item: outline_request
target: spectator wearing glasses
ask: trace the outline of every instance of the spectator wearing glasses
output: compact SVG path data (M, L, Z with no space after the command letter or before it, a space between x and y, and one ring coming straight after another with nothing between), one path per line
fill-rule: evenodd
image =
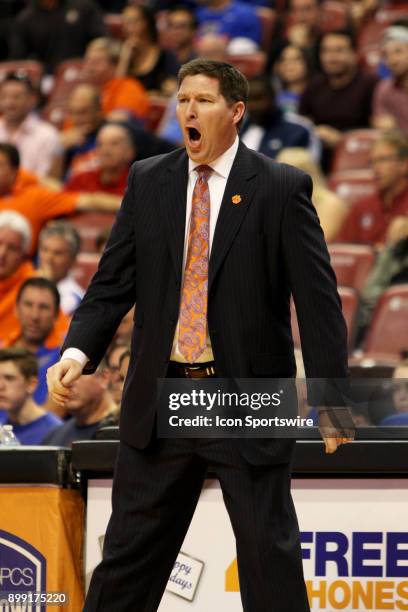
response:
M61 150L58 131L49 123L40 119L34 112L37 102L37 94L29 78L25 75L16 72L8 74L0 86L0 142L7 142L15 145L19 151L22 167L41 177L47 176L56 158L60 156Z
M109 351L106 356L106 360L109 380L109 389L115 402L119 406L121 401L123 389L124 377L122 376L121 365L123 355L129 355L129 345L117 343Z
M96 372L88 376L83 376L72 384L72 395L65 407L70 418L63 424L56 427L45 436L42 443L46 445L71 446L72 442L78 440L87 440L92 439L106 417L118 410L108 389L108 382L104 374L103 368L101 365Z
M397 132L388 132L380 136L373 146L371 152L371 161L377 185L377 193L361 200L353 205L338 238L343 241L350 242L366 242L379 245L393 244L403 238L408 229L408 138Z
M374 127L385 129L398 128L408 135L408 27L400 26L388 27L384 34L381 45L382 52L385 62L392 74L391 78L382 81L376 86L373 105L373 119Z

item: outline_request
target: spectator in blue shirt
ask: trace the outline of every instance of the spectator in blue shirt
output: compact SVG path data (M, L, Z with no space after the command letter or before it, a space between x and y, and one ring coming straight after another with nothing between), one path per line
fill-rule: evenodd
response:
M199 35L204 35L209 33L227 36L230 39L238 37L249 38L258 45L261 43L261 23L255 9L247 4L236 0L199 0L199 4L205 5L197 9L196 14L199 26Z
M393 375L393 397L394 411L383 418L379 426L408 426L408 360L406 357L395 369Z
M14 433L22 445L39 445L47 433L63 422L58 417L46 411L35 403L33 399L33 394L38 382L38 365L36 357L29 351L23 348L11 348L7 349L0 349L0 423L12 425Z
M55 428L46 435L43 441L43 445L62 446L71 446L73 441L91 439L108 415L117 414L118 407L113 400L111 393L108 389L109 381L104 372L104 367L100 366L94 374L80 377L72 386L72 394L66 403L65 407L70 417L64 424Z
M47 279L34 276L23 283L17 297L16 309L21 328L21 335L14 345L28 350L35 355L38 361L38 385L33 394L34 401L40 405L46 402L48 393L46 381L46 370L59 360L59 346L47 346L46 341L53 330L59 314L60 300L59 293L54 283Z

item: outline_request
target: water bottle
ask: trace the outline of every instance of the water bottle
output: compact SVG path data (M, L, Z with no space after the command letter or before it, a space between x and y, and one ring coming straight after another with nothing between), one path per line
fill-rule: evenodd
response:
M20 446L20 442L16 437L13 431L13 425L4 425L0 427L0 448L12 447L16 446Z

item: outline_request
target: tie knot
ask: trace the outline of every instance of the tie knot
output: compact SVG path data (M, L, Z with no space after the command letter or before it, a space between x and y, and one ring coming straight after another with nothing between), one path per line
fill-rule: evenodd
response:
M207 181L211 174L212 174L213 170L210 166L206 165L200 165L195 168L196 173L197 172L199 180L200 179L204 179Z

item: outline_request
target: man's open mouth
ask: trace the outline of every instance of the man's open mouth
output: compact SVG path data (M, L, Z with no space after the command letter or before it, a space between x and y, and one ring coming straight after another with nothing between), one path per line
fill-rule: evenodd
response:
M188 129L189 140L193 142L197 142L200 140L201 136L201 134L196 128L192 127L188 127L187 129Z

